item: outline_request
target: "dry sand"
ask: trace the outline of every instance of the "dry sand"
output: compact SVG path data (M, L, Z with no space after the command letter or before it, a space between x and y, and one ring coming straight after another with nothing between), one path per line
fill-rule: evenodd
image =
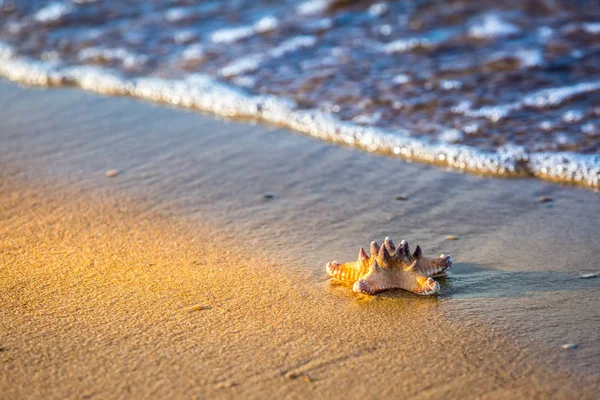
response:
M526 180L495 180L447 172L328 145L278 130L217 121L198 115L122 99L103 98L72 90L37 91L0 83L0 159L0 398L213 398L217 397L418 398L595 398L599 388L599 279L577 279L578 274L596 269L599 200L598 193ZM421 244L426 254L451 253L458 262L440 297L423 298L399 291L372 297L355 295L347 288L329 283L323 273L324 261L353 259L359 246L387 235ZM565 342L577 342L579 349L562 350ZM551 203L536 202L541 195L555 199ZM120 171L114 178L104 176L110 168ZM406 195L408 201L395 201L396 195ZM450 233L460 240L444 240Z

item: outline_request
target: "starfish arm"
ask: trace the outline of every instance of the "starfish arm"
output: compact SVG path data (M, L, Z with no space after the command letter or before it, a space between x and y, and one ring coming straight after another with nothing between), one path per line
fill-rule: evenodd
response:
M373 271L358 280L353 287L354 292L366 294L374 294L385 290L399 288L421 295L432 295L438 293L440 289L439 284L432 279L427 277L415 270L405 271L381 269L378 271Z
M418 276L413 284L411 289L405 289L407 290L420 295L433 295L439 293L440 289L439 283L434 280L430 277Z
M361 278L355 283L353 287L353 291L357 293L367 294L371 295L379 292L393 288L393 285L389 278L389 274L383 273L376 273L367 275Z
M340 281L353 283L359 279L361 275L361 266L359 262L351 262L343 264L340 264L334 261L334 262L327 263L326 268L328 275L335 279Z
M453 263L452 257L443 254L439 256L441 257L433 258L423 257L419 260L418 267L417 267L420 272L427 277L447 277L447 272L451 267Z

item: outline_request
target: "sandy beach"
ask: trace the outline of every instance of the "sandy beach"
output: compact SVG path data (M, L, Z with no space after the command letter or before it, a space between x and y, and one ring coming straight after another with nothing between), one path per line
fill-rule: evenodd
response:
M71 89L38 90L0 81L0 361L0 397L5 398L431 398L595 398L600 387L600 279L580 279L581 274L597 272L599 196L594 191L527 179L495 179L452 172L329 144L276 128L228 121L125 98L104 97ZM325 262L354 260L359 247L388 236L420 245L426 255L452 254L456 262L438 297L422 297L399 291L364 297L326 279ZM577 343L577 349L563 350L565 343ZM119 172L114 178L104 175L113 168Z

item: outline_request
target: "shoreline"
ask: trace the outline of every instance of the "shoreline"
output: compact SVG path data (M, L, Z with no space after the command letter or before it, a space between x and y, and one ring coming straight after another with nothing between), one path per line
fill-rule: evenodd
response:
M0 43L0 76L10 81L34 87L73 87L104 95L135 98L182 109L188 109L241 121L267 123L328 142L345 145L365 151L397 158L479 175L499 177L529 177L596 190L600 188L600 156L565 152L548 153L540 152L527 153L516 146L510 146L500 151L486 152L466 145L435 143L412 137L409 133L396 130L396 134L374 127L358 125L315 110L302 110L291 100L269 95L252 95L237 87L226 85L207 75L195 74L180 80L170 80L148 77L125 79L107 69L87 66L58 68L49 63L14 57L14 51L10 46ZM547 91L540 91L540 97L552 96ZM591 82L589 90L597 88L598 82ZM554 89L565 91L568 87Z
M438 397L450 394L474 398L486 395L522 398L553 393L562 398L593 398L598 387L598 281L577 279L579 272L594 272L598 245L588 241L597 228L589 216L599 206L596 192L528 180L498 180L455 173L342 148L266 127L219 121L196 114L145 104L131 99L104 98L76 90L39 91L2 83L0 101L7 117L2 121L2 171L3 260L4 310L0 356L7 371L0 385L26 397L45 389L51 397L83 395L97 386L101 397L122 395L187 397L194 395L259 397L267 393L293 398L312 393L318 395ZM420 245L427 256L450 252L457 261L438 298L423 298L399 291L364 298L326 280L324 262L355 259L358 247L388 235ZM580 344L575 352L559 348L566 341ZM542 194L555 200L547 204L536 201ZM103 174L115 168L120 174L110 179ZM459 241L445 241L447 234L458 235ZM103 379L91 381L97 369ZM409 200L394 200L399 193Z

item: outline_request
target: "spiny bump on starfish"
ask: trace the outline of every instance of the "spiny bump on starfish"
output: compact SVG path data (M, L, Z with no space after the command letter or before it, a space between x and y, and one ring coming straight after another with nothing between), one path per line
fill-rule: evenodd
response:
M386 261L390 259L390 254L388 251L386 246L384 245L382 246L381 246L378 254L379 258L383 261Z
M394 253L396 249L395 245L390 237L389 236L385 238L384 242L385 246L392 255Z
M380 271L381 269L380 265L378 263L376 259L371 265L370 272L374 272L375 273Z
M410 257L410 252L409 245L407 240L402 240L400 244L401 253L408 257L409 255Z
M360 247L358 256L358 260L365 261L369 259L369 257L365 251L363 247Z
M378 253L380 249L380 248L377 242L376 241L372 241L370 245L370 254L373 255Z
M413 252L413 257L417 259L421 258L422 256L422 252L420 246L417 245L414 254Z

